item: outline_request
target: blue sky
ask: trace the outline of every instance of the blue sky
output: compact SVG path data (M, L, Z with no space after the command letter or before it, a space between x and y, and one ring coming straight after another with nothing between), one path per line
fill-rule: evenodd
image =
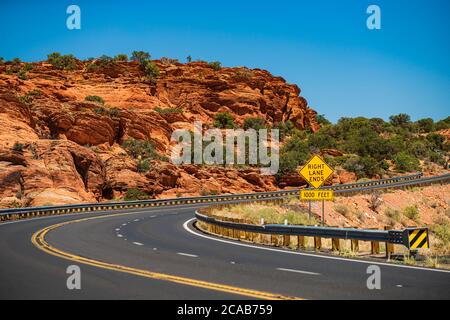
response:
M0 4L0 55L6 59L18 57L26 61L44 60L50 52L71 53L81 58L130 52L134 50L149 51L154 58L165 56L184 60L189 55L196 59L221 61L224 66L244 66L267 69L275 75L283 76L288 82L297 84L312 108L334 121L343 116L359 116L388 118L390 114L409 113L414 120L426 117L441 119L450 115L450 0L406 0L384 1L378 0L256 1L175 1L76 1L30 1L2 0ZM380 5L382 29L373 31L366 29L366 8L371 4ZM66 27L66 7L71 4L80 5L82 29L69 31Z

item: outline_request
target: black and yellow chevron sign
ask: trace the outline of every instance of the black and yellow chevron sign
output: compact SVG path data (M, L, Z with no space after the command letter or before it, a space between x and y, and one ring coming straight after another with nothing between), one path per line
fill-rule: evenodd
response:
M408 234L409 248L412 249L429 248L428 228L422 228L420 229L412 229L408 230Z

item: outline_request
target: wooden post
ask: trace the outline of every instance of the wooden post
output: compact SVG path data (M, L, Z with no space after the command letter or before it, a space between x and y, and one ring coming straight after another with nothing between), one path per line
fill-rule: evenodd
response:
M351 250L354 252L358 252L359 250L359 241L354 239L352 239L351 242Z
M324 204L324 200L322 200L322 226L324 226L325 222L325 217Z
M372 241L371 244L371 254L379 254L380 252L379 242L375 241ZM378 228L371 228L371 230L375 230Z
M305 237L303 236L297 236L297 248L300 249L305 249Z
M283 245L286 247L290 245L290 236L288 235L284 235L283 238Z
M389 261L391 256L394 252L394 244L387 242L385 243L386 251L386 257ZM392 227L386 226L385 226L384 230L390 230L391 228Z
M332 238L332 250L335 251L340 251L341 247L340 246L340 239L338 238Z
M321 237L314 237L314 244L315 250L320 250L322 246L322 244Z
M309 219L311 219L311 205L312 207L311 201L308 201L309 205L309 212L308 210L309 214Z
M374 254L378 254L380 253L379 242L373 241L371 243L371 253Z

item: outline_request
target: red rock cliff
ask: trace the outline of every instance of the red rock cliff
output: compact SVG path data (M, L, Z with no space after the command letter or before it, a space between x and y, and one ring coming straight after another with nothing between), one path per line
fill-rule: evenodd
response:
M216 71L203 62L169 64L156 61L160 69L160 75L155 83L146 82L137 62L121 62L111 69L87 71L87 62L79 62L79 69L75 71L60 71L45 63L34 63L27 80L21 80L15 75L4 74L6 66L0 66L0 206L23 205L38 205L96 201L118 198L129 188L138 188L155 197L198 194L212 191L221 193L272 190L278 188L273 177L258 176L256 169L238 169L219 167L201 167L192 165L176 166L166 162L152 161L152 169L145 173L137 172L136 161L128 156L121 146L122 142L129 138L151 140L160 153L168 155L171 132L179 128L192 128L193 120L200 120L211 127L216 113L226 111L234 115L236 124L242 124L246 117L263 117L268 124L291 120L299 130L309 127L314 131L319 128L315 120L315 111L309 108L298 87L263 70L242 68L222 68ZM96 103L84 101L89 94L103 97L106 106L104 111ZM176 108L182 112L156 113L155 108Z

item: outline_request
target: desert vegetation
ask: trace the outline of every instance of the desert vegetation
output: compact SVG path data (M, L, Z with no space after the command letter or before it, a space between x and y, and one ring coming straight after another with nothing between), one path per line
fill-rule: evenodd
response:
M297 167L303 164L313 154L325 149L334 149L342 153L342 156L325 156L327 162L333 167L341 167L350 172L354 172L359 179L383 175L388 169L399 173L417 171L421 169L421 163L434 163L443 167L447 165L450 143L437 131L450 128L450 117L436 122L431 119L421 119L415 122L411 122L409 115L402 114L390 117L389 123L377 118L370 119L361 117L355 118L341 118L336 124L332 124L322 116L317 116L317 121L323 126L315 133L293 129L282 135L287 137L280 153L280 174L296 171Z

